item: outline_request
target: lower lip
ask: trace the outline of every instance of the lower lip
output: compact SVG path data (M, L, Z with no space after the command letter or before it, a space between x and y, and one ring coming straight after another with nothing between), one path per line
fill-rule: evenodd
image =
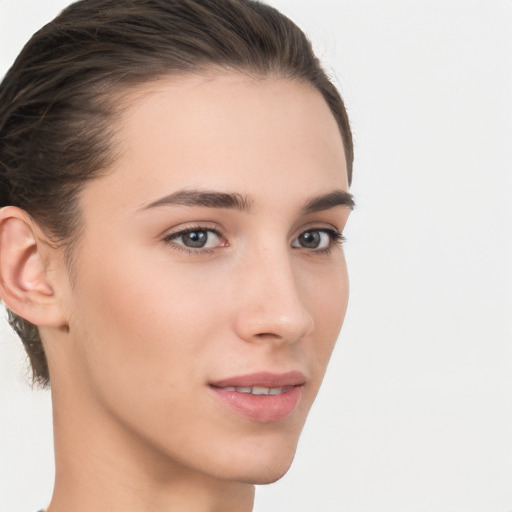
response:
M276 395L256 395L252 394L226 390L210 386L215 396L231 409L251 420L263 423L270 423L283 419L291 414L296 408L299 403L302 396L302 386L295 386L280 394Z

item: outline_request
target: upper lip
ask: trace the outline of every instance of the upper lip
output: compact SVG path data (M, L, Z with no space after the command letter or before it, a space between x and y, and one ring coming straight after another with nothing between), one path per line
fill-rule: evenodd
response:
M225 387L255 387L253 386L272 388L303 385L306 379L303 373L299 371L291 371L284 373L273 373L265 371L244 375L230 377L214 382L210 382L211 386L220 388Z

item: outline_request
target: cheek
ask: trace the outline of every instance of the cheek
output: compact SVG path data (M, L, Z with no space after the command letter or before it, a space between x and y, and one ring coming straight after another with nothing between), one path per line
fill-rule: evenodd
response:
M197 447L189 446L200 437L207 439L210 434L204 431L205 415L209 414L205 382L209 366L217 364L224 356L215 340L226 340L218 334L228 321L220 316L226 308L222 301L214 299L216 283L200 277L193 269L177 271L157 265L143 265L134 259L124 265L104 263L100 271L79 283L77 307L80 313L76 341L79 350L77 362L84 373L80 393L85 396L93 411L105 412L125 431L133 432L176 457L183 453L204 452L205 448L200 442ZM212 428L212 435L221 436L221 430Z
M320 275L316 275L314 279L310 276L305 284L308 290L304 294L307 299L307 306L315 321L315 331L309 348L311 352L310 357L319 366L322 377L329 360L344 320L348 302L349 290L348 274L344 258L340 257L335 266L326 270Z
M82 360L103 391L115 393L121 388L149 388L156 382L167 382L163 392L169 388L194 377L194 372L199 373L198 357L208 345L208 337L214 336L220 322L221 305L214 298L214 291L207 280L197 277L193 280L187 271L178 271L134 259L130 261L112 258L115 263L104 261L99 270L85 273L77 288L75 309L77 313L76 321Z
M319 269L317 273L303 273L303 285L305 289L303 294L308 302L308 308L313 311L315 316L318 321L315 325L316 327L329 326L333 327L337 326L341 327L345 314L348 301L349 290L348 273L344 256L342 252L338 256L331 264Z

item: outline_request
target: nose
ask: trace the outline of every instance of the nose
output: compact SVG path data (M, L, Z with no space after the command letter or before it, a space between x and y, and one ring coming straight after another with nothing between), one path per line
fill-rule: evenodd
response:
M263 251L258 254L254 254L241 270L241 275L237 287L237 310L235 318L235 330L240 338L250 343L271 342L277 345L291 344L300 340L312 332L314 326L314 319L304 302L306 289L301 291L300 283L292 266L289 255L285 249L281 250L274 249Z

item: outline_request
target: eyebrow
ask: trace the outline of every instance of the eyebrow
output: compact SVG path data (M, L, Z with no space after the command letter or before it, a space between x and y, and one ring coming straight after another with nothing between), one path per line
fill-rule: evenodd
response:
M251 212L253 203L244 196L240 194L198 190L181 190L161 198L144 207L144 209L147 209L165 205L200 206L212 208L221 208L232 209L244 212Z
M308 214L330 209L339 206L344 206L351 210L353 210L355 206L353 195L346 191L342 190L335 190L335 191L316 197L306 202L302 209L302 214Z
M165 196L143 207L144 210L166 205L198 206L212 208L220 208L237 210L242 212L251 213L253 206L253 202L247 197L237 193L230 193L200 190L181 190ZM301 213L304 215L330 209L339 206L344 206L352 210L355 204L352 194L343 190L337 190L312 198L305 203L301 209Z

